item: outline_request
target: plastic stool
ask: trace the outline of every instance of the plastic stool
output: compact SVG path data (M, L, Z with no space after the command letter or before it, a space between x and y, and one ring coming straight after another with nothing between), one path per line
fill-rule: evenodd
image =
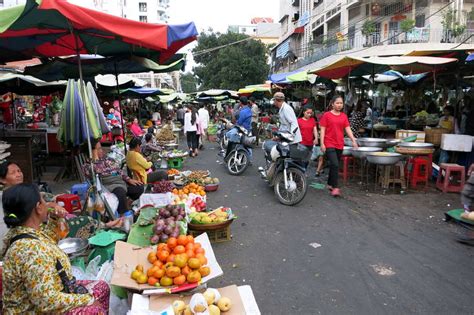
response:
M461 192L463 188L465 181L465 168L462 166L457 164L441 163L436 184L436 187L445 193L450 192ZM445 171L445 175L443 177L443 170Z
M410 186L413 188L417 188L418 183L423 183L425 189L427 186L430 172L431 166L428 159L421 157L418 157L411 159L412 167L409 180L410 180Z
M406 184L405 170L404 162L400 161L393 165L377 165L376 173L378 173L380 167L382 169L379 176L376 180L382 187L384 189L389 189L391 184L395 187L395 184L400 184L402 190L406 189L407 183Z
M80 198L78 195L70 194L64 194L56 197L56 202L58 203L63 202L64 204L64 208L70 213L72 213L77 210L82 210L81 201L80 203Z
M354 157L346 155L343 155L341 158L343 164L342 171L339 172L339 175L342 175L343 179L343 183L346 184L349 177L357 175L356 174L355 161Z
M83 182L85 183L76 184L71 187L71 194L79 195L79 196L81 200L85 200L87 195L88 190L90 186L87 182Z

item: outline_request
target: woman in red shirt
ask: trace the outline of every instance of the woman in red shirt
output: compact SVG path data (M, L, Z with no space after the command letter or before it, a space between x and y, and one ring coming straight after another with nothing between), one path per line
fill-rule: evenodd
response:
M347 115L342 112L344 104L342 96L334 96L330 103L331 110L325 113L321 119L320 123L321 133L321 151L326 154L329 162L329 170L328 185L332 196L340 196L340 190L338 187L338 172L340 157L341 157L344 145L344 131L352 141L353 147L358 147L356 140L351 130Z
M302 140L300 143L308 148L309 152L312 152L313 146L318 144L318 136L316 120L313 116L313 110L310 106L305 106L303 112L303 116L297 119L302 138ZM309 162L305 165L308 166Z

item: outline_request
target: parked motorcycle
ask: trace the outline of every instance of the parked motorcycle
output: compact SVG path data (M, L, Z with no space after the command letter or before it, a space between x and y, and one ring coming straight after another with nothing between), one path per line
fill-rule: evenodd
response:
M272 148L270 152L265 152L266 168L259 167L259 171L263 178L268 182L270 186L274 188L274 192L280 203L290 206L295 205L304 199L307 191L307 182L305 174L305 163L309 160L311 152L305 146L298 144L291 144L294 140L293 134L285 132L276 132L275 135L280 141Z
M250 164L251 151L250 151L252 147L256 141L256 136L251 136L251 132L240 126L236 125L231 128L236 128L238 132L238 140L234 142L231 138L228 141L228 147L224 159L228 172L232 175L239 175L243 173Z

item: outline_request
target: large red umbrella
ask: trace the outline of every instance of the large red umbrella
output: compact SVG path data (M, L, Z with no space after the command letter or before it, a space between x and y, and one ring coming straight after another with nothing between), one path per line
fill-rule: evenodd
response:
M83 54L96 54L104 56L131 55L145 57L162 63L172 56L177 50L196 39L198 34L194 23L179 25L153 24L138 22L114 16L72 4L64 0L27 0L26 4L0 11L0 62L4 62L28 59L32 57L52 57Z

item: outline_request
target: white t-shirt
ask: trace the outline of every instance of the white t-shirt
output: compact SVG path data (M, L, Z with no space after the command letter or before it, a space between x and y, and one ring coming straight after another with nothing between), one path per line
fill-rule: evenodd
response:
M295 113L292 107L285 102L284 102L279 111L280 131L289 131L290 133L294 133L294 143L298 143L302 141L302 137L297 120Z
M192 115L191 117L192 113L190 112L186 112L184 116L184 131L185 133L191 131L197 131L197 118L196 116L196 121L193 126L192 122L191 124Z
M199 116L202 126L203 129L207 129L209 124L209 121L210 119L208 110L204 108L200 108L198 111Z
M156 121L155 122L159 120L161 120L161 116L159 112L154 112L152 115L152 121Z

